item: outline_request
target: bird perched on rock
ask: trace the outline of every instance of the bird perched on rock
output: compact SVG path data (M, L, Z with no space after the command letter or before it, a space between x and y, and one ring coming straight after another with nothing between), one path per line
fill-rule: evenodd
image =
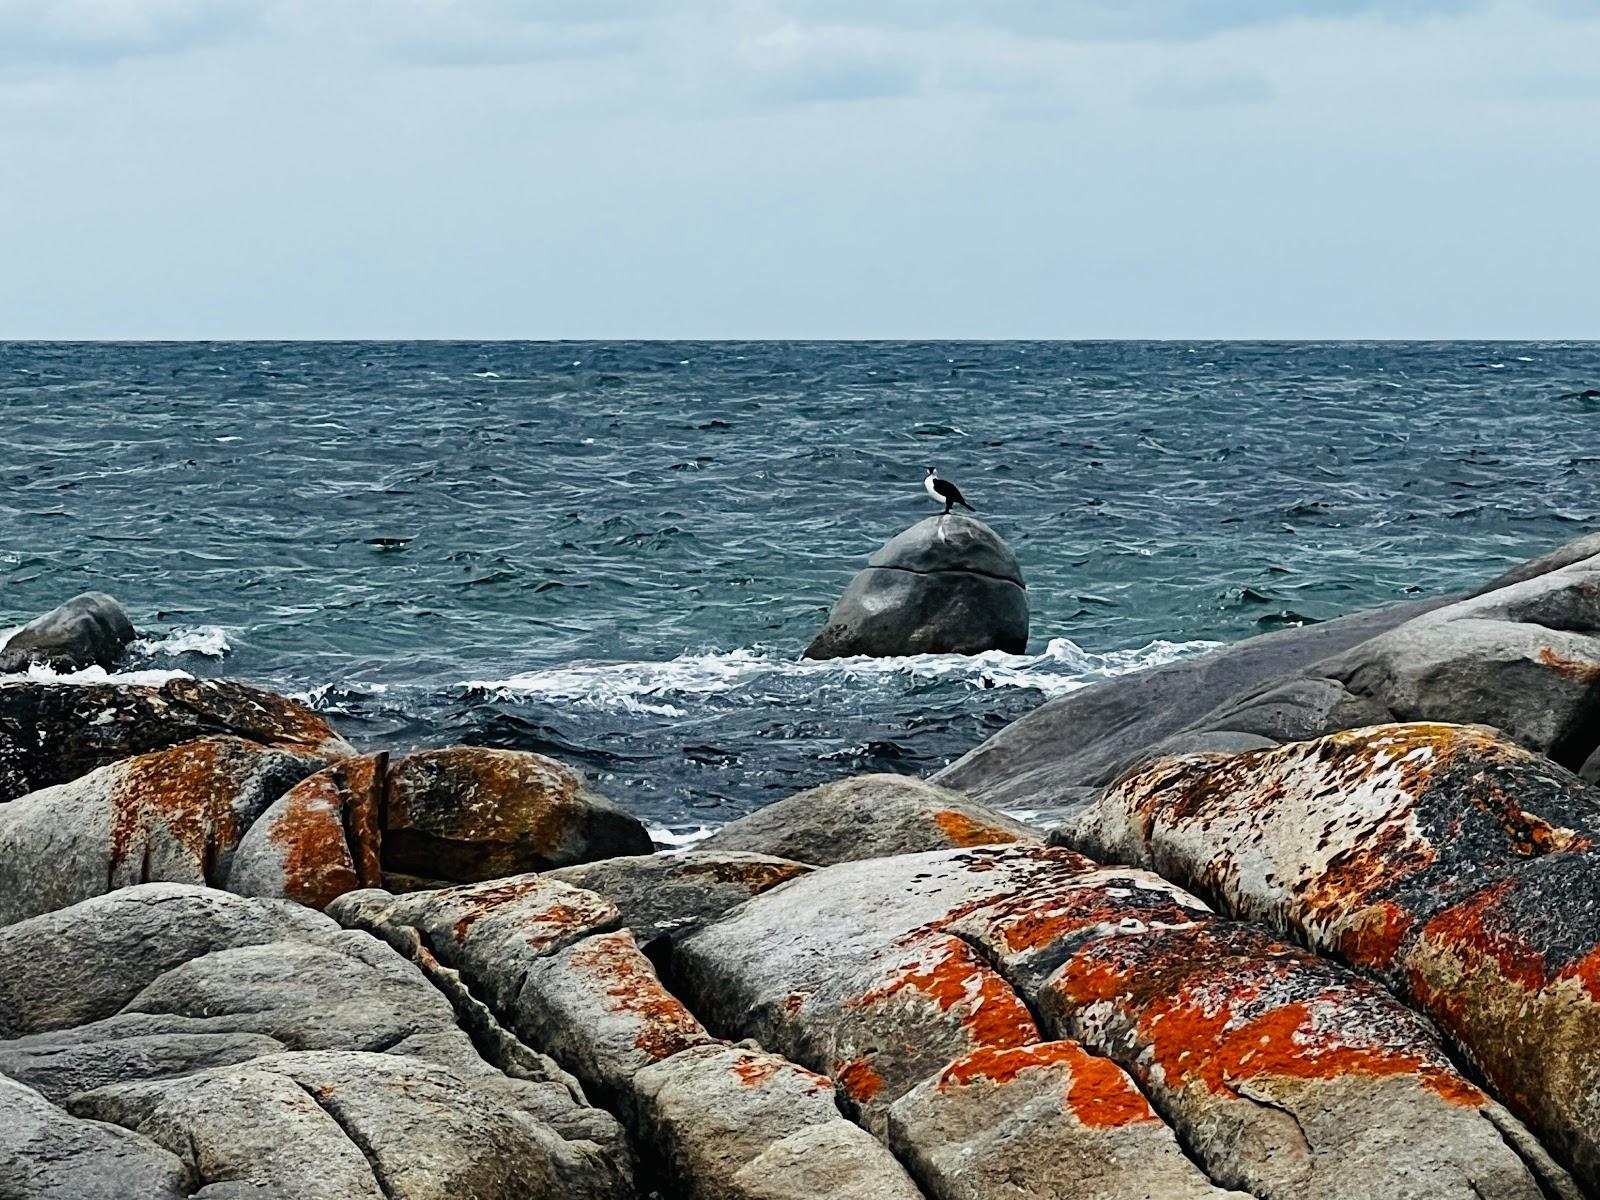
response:
M932 498L945 504L944 515L948 515L956 504L970 511L977 511L964 498L958 487L952 482L938 478L935 466L928 466L924 483L925 489Z

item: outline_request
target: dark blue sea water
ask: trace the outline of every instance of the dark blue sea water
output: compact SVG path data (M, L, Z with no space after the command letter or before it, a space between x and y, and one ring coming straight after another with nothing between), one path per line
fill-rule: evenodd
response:
M11 344L1 344L0 621L12 626L88 586L119 595L147 636L131 668L231 675L313 698L353 739L376 746L473 742L540 749L583 765L618 799L673 831L719 822L808 784L862 770L927 771L1053 694L1217 641L1469 583L1600 524L1600 401L1600 346L1592 344L671 344ZM801 664L797 656L864 555L933 508L920 487L925 463L956 481L1023 560L1034 614L1030 656Z

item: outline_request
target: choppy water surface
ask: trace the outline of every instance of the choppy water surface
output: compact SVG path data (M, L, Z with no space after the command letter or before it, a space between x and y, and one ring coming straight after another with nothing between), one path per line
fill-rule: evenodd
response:
M1600 523L1600 386L1600 347L1593 344L249 344L1 344L0 619L12 625L88 586L113 591L145 632L134 668L235 676L310 697L354 739L376 746L473 742L544 750L585 766L618 799L674 831L719 822L803 786L860 770L928 771L1052 694L1218 641L1472 582ZM1034 614L1030 655L802 664L798 655L865 554L933 507L920 489L926 463L956 481L1023 560Z

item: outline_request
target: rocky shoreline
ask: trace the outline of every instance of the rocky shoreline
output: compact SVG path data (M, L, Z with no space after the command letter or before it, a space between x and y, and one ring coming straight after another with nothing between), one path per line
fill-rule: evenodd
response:
M642 824L567 766L536 754L468 747L367 755L301 704L240 683L179 679L157 686L0 679L0 1200L626 1200L630 1198L912 1200L1160 1200L1201 1197L1531 1200L1600 1195L1600 791L1600 537L1584 538L1475 592L1274 634L1053 700L928 781L869 775L809 790L726 826L694 849L657 854ZM43 618L4 648L7 667L112 662L133 631L108 597L86 596ZM993 636L1015 636L1014 580L982 570L1000 601ZM943 565L868 567L936 591Z

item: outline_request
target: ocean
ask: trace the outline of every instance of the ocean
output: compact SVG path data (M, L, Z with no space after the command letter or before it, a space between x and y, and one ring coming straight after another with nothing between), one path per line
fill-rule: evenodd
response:
M1600 524L1599 346L1591 343L426 343L1 343L0 622L12 627L88 587L116 594L143 634L124 676L227 675L303 697L368 748L474 743L542 751L577 765L667 841L681 840L807 786L862 771L930 772L1053 695L1245 636L1474 583ZM882 541L937 509L921 489L927 464L954 481L1020 557L1028 582L1033 632L1028 654L805 663L798 656L853 573Z

